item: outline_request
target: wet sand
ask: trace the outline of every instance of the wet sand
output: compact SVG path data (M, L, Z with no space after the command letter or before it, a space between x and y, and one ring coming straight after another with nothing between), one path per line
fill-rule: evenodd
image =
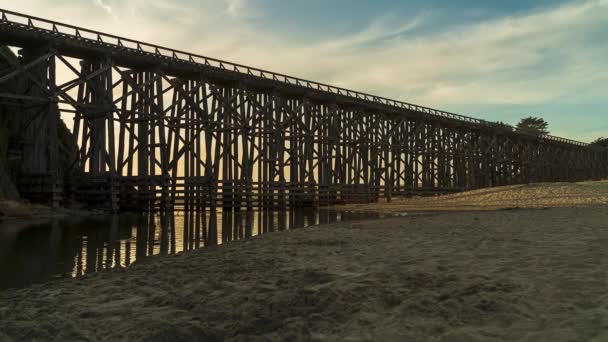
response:
M40 285L24 289L0 291L0 341L20 340L266 341L607 341L608 334L608 206L587 206L570 208L528 209L470 212L446 212L322 226L277 233L170 257L153 257L125 269Z
M48 206L39 204L33 204L26 201L18 200L8 200L0 199L0 222L4 223L24 224L35 222L44 222L57 219L68 218L83 218L92 216L103 215L105 211L99 210L86 210L79 208L52 208Z

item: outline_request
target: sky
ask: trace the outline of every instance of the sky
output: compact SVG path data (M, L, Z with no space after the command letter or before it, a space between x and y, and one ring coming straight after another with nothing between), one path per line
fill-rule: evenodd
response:
M587 142L608 134L608 0L553 1L411 0L406 1L388 0L363 1L351 0L127 0L0 0L0 7L92 29L351 89L488 120L516 124L520 118L531 115L546 118L554 135Z

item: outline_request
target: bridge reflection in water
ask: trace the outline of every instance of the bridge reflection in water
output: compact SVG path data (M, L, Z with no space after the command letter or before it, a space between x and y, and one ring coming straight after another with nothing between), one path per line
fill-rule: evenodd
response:
M43 224L31 225L18 228L12 227L5 229L0 225L0 288L21 287L34 283L44 282L55 278L74 277L109 269L126 266L151 255L167 255L248 238L270 232L305 227L312 225L372 218L380 218L381 214L349 212L308 208L299 210L283 211L213 211L165 213L152 215L119 215L85 219L80 221L66 220Z

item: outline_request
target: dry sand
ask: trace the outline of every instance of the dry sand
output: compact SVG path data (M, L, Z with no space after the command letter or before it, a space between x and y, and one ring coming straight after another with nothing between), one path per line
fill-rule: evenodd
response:
M249 241L242 241L170 257L153 257L123 270L0 292L0 341L42 340L211 341L504 341L608 341L608 206L472 212L449 212L322 226L265 235Z
M608 180L600 181L573 183L543 183L489 188L442 196L403 198L396 198L391 202L387 203L363 204L353 204L340 207L356 211L369 211L391 213L404 213L414 211L434 212L439 211L486 211L506 209L537 208L583 207L608 205Z

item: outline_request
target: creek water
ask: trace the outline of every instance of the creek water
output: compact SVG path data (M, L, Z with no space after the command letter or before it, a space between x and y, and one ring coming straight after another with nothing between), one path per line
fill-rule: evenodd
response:
M288 211L225 211L179 212L167 214L97 216L84 219L64 219L41 223L30 223L15 221L0 222L0 288L17 288L61 278L74 277L109 269L129 266L134 262L152 255L167 255L248 238L267 233L329 223L382 218L383 214L371 213L357 213L333 210L308 208Z

